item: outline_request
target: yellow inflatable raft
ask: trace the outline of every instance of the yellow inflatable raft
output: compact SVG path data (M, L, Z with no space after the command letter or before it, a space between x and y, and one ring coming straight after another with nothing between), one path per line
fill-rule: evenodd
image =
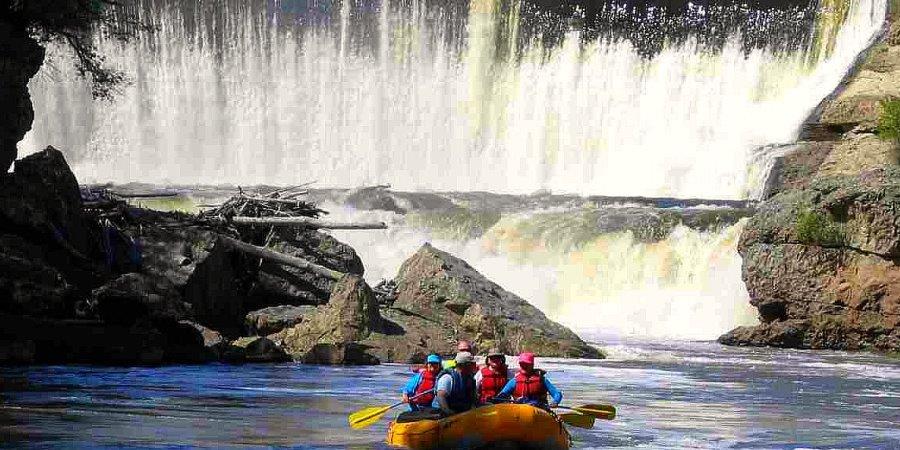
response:
M390 422L387 438L387 444L417 450L452 449L506 448L564 450L570 449L570 437L562 422L555 416L545 410L522 404L498 404L483 406L464 413L437 420L423 420L406 423Z

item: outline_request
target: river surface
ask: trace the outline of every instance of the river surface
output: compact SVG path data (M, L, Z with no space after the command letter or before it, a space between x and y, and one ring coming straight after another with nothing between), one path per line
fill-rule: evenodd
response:
M615 421L598 421L593 430L573 430L577 448L884 448L900 448L900 361L866 353L813 352L790 350L729 348L706 342L667 342L625 341L603 347L611 354L608 360L592 361L538 359L565 394L564 403L610 402L618 407L619 415ZM410 374L408 366L389 364L373 367L351 368L285 364L232 366L220 365L144 368L44 367L0 369L0 448L32 448L190 446L220 447L279 446L309 449L330 448L382 449L388 419L362 431L351 431L346 425L346 414L364 406L393 403L398 389Z

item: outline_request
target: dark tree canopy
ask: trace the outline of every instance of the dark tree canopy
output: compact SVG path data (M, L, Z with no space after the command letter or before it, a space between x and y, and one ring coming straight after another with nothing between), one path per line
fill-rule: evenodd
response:
M135 37L139 31L152 29L149 25L139 21L134 11L123 2L115 0L5 0L7 6L0 11L1 18L9 23L21 28L42 44L53 42L64 44L73 50L77 72L91 82L93 95L97 98L111 98L126 79L123 73L106 65L104 56L99 53L94 44L93 37L97 32L124 42Z

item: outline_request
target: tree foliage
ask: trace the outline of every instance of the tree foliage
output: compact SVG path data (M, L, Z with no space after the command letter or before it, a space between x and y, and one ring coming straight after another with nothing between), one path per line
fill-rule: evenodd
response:
M92 93L95 98L107 99L113 96L127 79L123 73L105 64L105 58L96 48L94 37L99 34L124 42L131 40L142 31L149 31L153 27L140 21L132 6L116 0L6 0L7 6L0 11L0 18L8 23L18 27L36 39L40 44L59 43L70 47L75 57L75 65L79 75L91 81Z

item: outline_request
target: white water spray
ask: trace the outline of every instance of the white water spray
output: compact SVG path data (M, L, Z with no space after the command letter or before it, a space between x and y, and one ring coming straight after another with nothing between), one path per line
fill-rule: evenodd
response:
M316 180L325 187L389 183L398 189L477 190L526 193L540 189L586 194L744 198L752 191L747 174L751 150L758 145L790 141L808 112L836 85L858 53L866 47L884 20L884 0L850 0L850 9L827 51L810 64L807 52L743 51L736 36L719 51L705 52L692 39L666 47L647 61L625 40L583 42L578 32L569 32L559 46L526 45L517 58L497 56L504 44L515 50L517 15L499 21L496 0L471 0L465 35L448 32L453 19L428 10L421 1L379 9L374 33L356 32L348 4L341 4L337 19L320 26L276 28L277 20L244 8L220 11L212 17L187 17L173 4L157 14L162 29L127 46L99 40L100 51L135 80L114 104L91 102L84 82L77 79L57 51L55 69L47 68L30 84L38 119L21 148L30 152L50 143L67 151L81 181L288 184ZM497 36L502 25L508 43L497 45ZM218 21L215 27L200 26L208 20Z

